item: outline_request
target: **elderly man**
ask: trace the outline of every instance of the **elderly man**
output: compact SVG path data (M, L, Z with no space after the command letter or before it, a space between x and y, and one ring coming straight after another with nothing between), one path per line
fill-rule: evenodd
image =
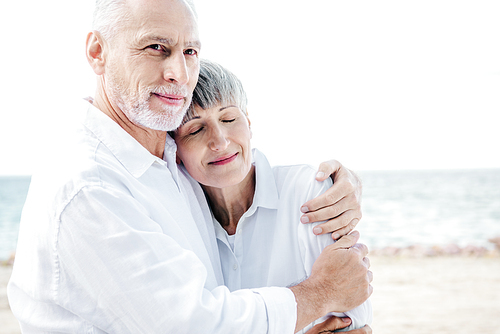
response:
M90 64L97 76L97 92L72 139L73 151L57 152L50 160L49 171L33 176L21 223L16 262L8 290L10 304L25 333L291 333L330 311L342 312L361 304L371 293L369 265L366 247L356 244L358 233L343 237L318 258L310 278L291 288L264 288L231 292L224 287L213 227L207 204L194 201L197 190L177 169L175 161L175 145L165 132L178 126L190 101L198 76L198 55L200 48L195 17L191 7L182 0L104 0L97 3L94 32L88 35L86 52ZM345 199L332 208L309 214L310 220L321 219L330 211L343 212L347 219L339 234L351 229L359 217L351 216L358 204L349 204L349 194L341 190L338 196ZM322 206L325 198L305 204L311 209Z

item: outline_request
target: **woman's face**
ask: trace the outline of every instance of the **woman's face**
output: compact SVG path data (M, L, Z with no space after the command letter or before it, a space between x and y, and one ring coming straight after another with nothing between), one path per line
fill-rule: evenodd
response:
M238 184L247 176L251 169L252 158L250 141L251 137L250 122L244 113L236 105L218 105L218 106L204 110L196 105L195 110L198 115L175 131L175 140L177 144L177 158L183 162L190 175L201 184L212 187L223 188Z

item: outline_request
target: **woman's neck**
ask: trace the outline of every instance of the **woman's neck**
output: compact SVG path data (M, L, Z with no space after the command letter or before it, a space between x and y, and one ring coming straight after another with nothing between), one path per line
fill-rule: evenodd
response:
M216 188L202 185L214 216L224 229L231 235L235 234L238 222L242 216L250 207L252 205L255 192L255 166L252 166L250 171L244 180L236 185L224 188Z

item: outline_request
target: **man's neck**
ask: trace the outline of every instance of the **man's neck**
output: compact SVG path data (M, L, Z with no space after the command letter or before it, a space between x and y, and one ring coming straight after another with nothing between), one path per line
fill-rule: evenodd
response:
M110 101L104 91L98 88L96 95L93 101L93 105L100 110L118 124L152 154L161 159L163 158L165 144L167 132L163 131L150 129L136 124L130 121L122 111L114 104Z

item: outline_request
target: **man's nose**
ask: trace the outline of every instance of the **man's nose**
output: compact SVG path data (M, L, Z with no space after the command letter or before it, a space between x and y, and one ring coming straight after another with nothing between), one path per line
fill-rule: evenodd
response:
M214 127L210 132L211 135L209 141L209 148L212 150L217 151L221 151L225 150L228 146L230 142L225 135L223 131L223 130L218 127Z
M175 52L169 57L165 66L164 79L169 82L174 83L181 85L186 85L189 80L189 75L185 57L183 52Z

